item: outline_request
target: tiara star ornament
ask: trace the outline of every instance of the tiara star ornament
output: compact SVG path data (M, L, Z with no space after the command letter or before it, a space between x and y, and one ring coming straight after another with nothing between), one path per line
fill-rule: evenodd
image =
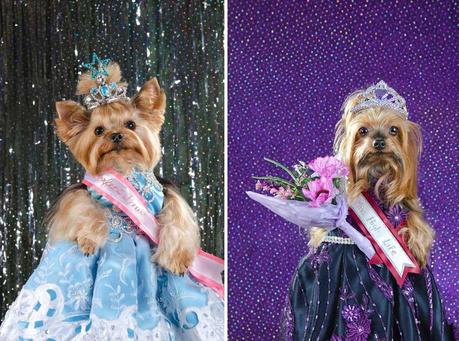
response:
M91 76L94 80L99 75L108 76L108 72L105 67L109 64L110 60L111 59L100 59L94 51L92 57L92 62L90 63L83 63L82 66L91 71Z
M351 112L356 112L362 109L374 107L384 107L389 108L401 114L404 118L408 119L408 113L406 105L405 99L401 96L392 88L387 85L384 81L380 80L377 84L371 86L364 91L362 95L363 99L356 105L351 109Z
M96 80L96 86L92 87L88 95L84 97L84 103L89 111L100 105L110 103L117 100L125 99L129 100L126 94L126 86L120 86L115 82L111 82L110 84L106 84L106 79L109 75L107 68L111 60L109 59L100 59L94 51L91 63L83 63L82 66L91 71L91 78Z

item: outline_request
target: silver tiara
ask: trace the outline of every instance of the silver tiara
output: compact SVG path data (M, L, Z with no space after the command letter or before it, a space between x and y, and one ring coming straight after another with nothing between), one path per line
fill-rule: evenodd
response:
M126 94L127 88L124 86L120 86L115 82L111 82L110 84L106 84L106 78L109 74L106 68L110 61L110 59L100 59L94 52L92 58L92 63L84 63L83 66L84 67L91 71L91 78L96 80L97 86L92 87L89 94L84 97L84 103L89 111L98 106L122 99L130 100L129 99Z
M387 85L384 81L380 80L376 85L373 85L366 89L362 94L363 98L358 104L351 108L351 112L355 112L362 109L366 108L375 107L386 107L394 110L403 115L408 120L408 113L405 100L392 88Z

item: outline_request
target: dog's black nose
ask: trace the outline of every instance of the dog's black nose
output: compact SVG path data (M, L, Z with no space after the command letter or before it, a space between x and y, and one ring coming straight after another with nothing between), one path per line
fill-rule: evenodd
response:
M123 135L120 133L113 133L111 136L111 140L115 143L117 144L121 142L123 138Z
M385 140L382 138L378 137L373 141L373 145L376 150L383 150L385 147Z

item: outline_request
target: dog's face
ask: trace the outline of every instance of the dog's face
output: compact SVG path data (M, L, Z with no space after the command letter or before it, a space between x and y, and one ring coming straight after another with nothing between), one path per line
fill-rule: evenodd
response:
M380 107L374 107L355 112L346 112L338 125L336 141L339 152L345 162L350 168L350 187L354 186L359 192L374 187L376 193L381 194L383 190L385 199L391 203L400 201L407 197L416 196L416 177L417 161L421 146L421 137L418 125L409 121L391 109Z
M346 128L350 130L350 134L353 138L352 144L353 148L351 165L355 173L362 177L366 177L378 179L382 177L395 177L395 174L403 171L404 163L410 159L409 154L410 151L404 146L408 140L409 129L407 126L406 121L397 114L387 109L373 108L357 115L351 120Z
M145 84L139 92L131 101L121 100L99 106L90 111L81 105L73 101L56 102L58 117L55 121L57 134L87 171L93 174L97 174L109 168L114 168L127 173L133 168L151 169L158 163L161 151L159 133L164 120L164 114L166 102L165 94L160 88L156 79L152 79Z

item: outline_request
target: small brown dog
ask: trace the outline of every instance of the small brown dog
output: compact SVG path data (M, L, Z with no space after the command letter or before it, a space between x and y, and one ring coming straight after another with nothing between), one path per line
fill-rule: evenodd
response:
M127 98L100 105L90 110L74 101L56 102L58 117L55 121L56 130L59 137L68 147L74 156L90 174L98 174L109 168L113 168L125 175L129 174L133 169L152 170L160 160L161 152L159 133L164 120L166 97L155 77L146 83L132 100ZM50 241L67 240L76 241L85 255L91 255L106 242L108 235L108 227L106 221L107 210L93 199L84 187L76 185L65 190L49 213ZM158 218L160 229L160 242L152 259L163 267L175 273L184 273L193 260L199 247L199 229L191 209L184 199L169 185L165 185L165 202ZM88 72L81 75L77 88L77 95L87 95L97 82ZM106 68L108 72L107 83L115 83L122 86L119 64L111 63Z
M422 268L426 265L435 233L423 217L423 212L417 194L417 168L418 160L422 147L422 139L419 126L396 110L382 106L369 106L356 111L352 110L365 99L364 90L359 90L349 96L342 107L343 115L336 127L335 144L335 150L350 170L347 188L348 200L352 201L362 192L371 189L385 205L389 207L399 203L408 211L406 226L399 231ZM310 246L316 247L321 243L326 233L323 229L314 228L311 232Z

